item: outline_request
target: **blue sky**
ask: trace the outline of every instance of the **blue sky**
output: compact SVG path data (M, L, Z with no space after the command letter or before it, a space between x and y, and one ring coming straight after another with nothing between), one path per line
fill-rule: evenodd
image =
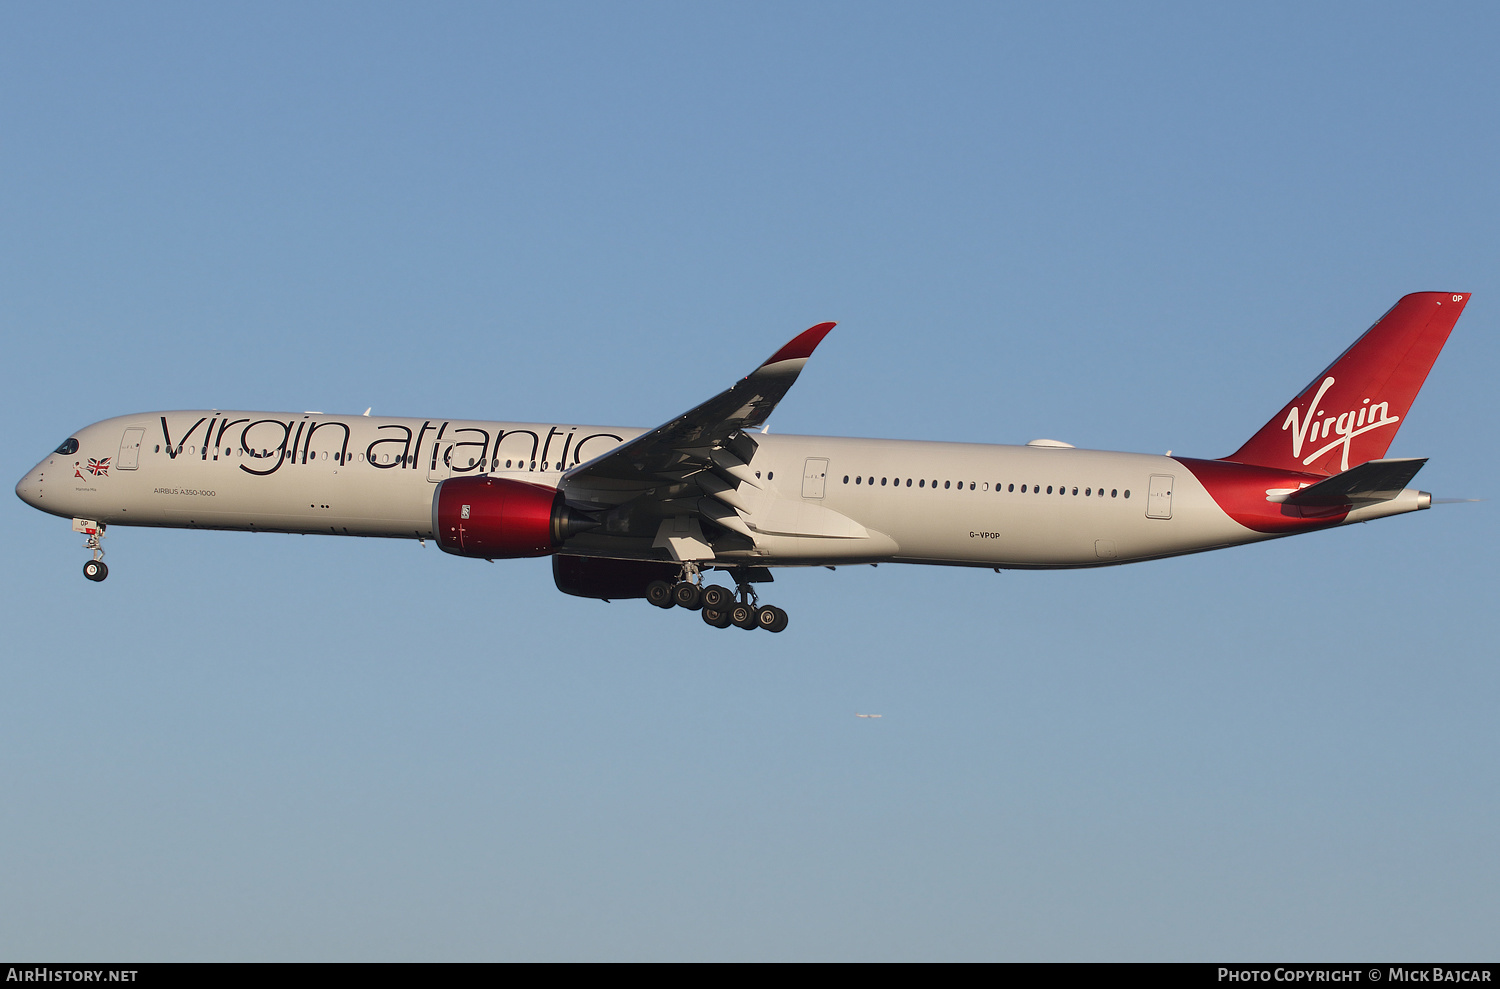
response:
M772 431L1014 443L1046 435L1093 448L1226 455L1406 291L1475 293L1390 453L1431 458L1418 483L1440 497L1492 497L1497 247L1495 13L1489 5L490 5L151 5L10 6L0 16L0 409L0 459L16 479L79 425L136 410L211 406L655 425L721 389L809 324L840 321L772 420ZM78 959L1493 959L1498 941L1494 504L1462 505L1238 550L1072 574L889 566L782 573L768 597L793 617L783 636L711 630L691 616L559 595L544 560L486 564L395 541L113 529L106 584L82 579L80 536L13 499L1 507L5 641L0 690L0 956Z

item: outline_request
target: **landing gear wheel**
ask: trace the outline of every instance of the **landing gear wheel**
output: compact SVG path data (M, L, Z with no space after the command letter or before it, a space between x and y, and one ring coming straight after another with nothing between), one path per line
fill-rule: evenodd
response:
M742 603L733 605L728 612L731 623L743 629L753 630L757 627L756 610L752 605Z
M733 600L733 593L720 585L708 585L701 590L701 602L704 607L719 610L725 610L730 606Z
M704 607L701 612L704 623L717 628L727 628L730 623L730 616L728 611Z
M755 618L758 627L771 632L782 632L787 626L789 621L787 613L783 609L773 606L766 606L756 609Z
M703 607L701 592L698 586L689 581L682 581L675 585L672 592L674 602L677 606L690 610L697 610Z
M102 561L94 560L90 560L83 565L83 572L86 578L92 581L99 582L105 580L108 574L108 568Z
M646 589L646 598L649 603L660 608L671 609L674 605L673 585L665 581L657 580L649 583Z

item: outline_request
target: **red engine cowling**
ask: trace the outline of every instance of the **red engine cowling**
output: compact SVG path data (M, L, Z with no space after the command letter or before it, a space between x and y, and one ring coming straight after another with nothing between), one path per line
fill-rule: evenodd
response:
M433 509L434 533L441 549L457 555L490 559L546 556L552 554L565 537L569 513L559 491L552 488L503 478L481 477L443 479L434 494Z

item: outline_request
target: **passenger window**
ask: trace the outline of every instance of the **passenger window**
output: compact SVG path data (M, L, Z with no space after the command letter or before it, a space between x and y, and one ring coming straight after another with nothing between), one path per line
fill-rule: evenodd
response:
M1012 483L1008 485L1007 490L1009 492L1014 492L1016 486ZM1023 490L1024 492L1024 485Z
M843 483L847 485L850 481L850 477L846 474L843 478Z
M976 486L976 483L971 481L969 484L969 490L975 490Z
M945 481L944 484L944 488L945 490L950 488L951 486L951 482L949 481Z
M1130 492L1127 488L1124 492L1124 496L1127 500L1130 496Z
M883 477L882 477L880 482L881 486L886 486L887 482L887 478Z
M1112 489L1110 496L1113 498L1118 496L1118 489Z
M923 488L927 485L925 479L919 479L918 484L918 488Z
M909 488L912 484L912 479L908 478L905 483L905 486Z
M767 474L767 480L774 480L774 471L769 471Z

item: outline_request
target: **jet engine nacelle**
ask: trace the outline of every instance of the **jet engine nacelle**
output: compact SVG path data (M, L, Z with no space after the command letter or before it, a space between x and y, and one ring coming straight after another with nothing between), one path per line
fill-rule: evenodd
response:
M466 477L445 479L438 485L433 498L433 531L441 549L455 555L491 559L546 556L552 554L570 536L598 524L568 508L560 491L553 488L504 478Z

